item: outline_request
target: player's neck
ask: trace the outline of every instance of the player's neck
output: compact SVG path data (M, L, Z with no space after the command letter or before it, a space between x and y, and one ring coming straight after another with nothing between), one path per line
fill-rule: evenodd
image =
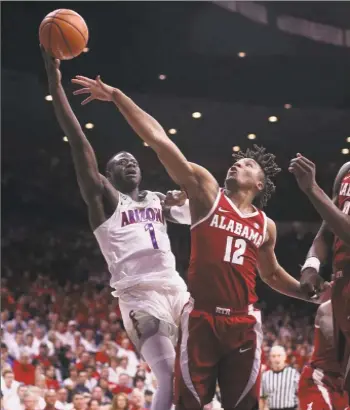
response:
M250 213L254 211L254 208L252 204L254 197L253 193L249 191L238 190L236 191L226 189L225 192L226 194L229 198L236 206L242 213Z
M136 188L129 192L124 192L126 191L122 192L122 193L130 197L133 201L137 201L139 200L140 192L139 188L137 186Z

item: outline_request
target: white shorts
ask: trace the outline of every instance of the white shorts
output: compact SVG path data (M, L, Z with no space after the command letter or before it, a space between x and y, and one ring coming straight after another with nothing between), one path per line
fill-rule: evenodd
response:
M184 305L189 301L190 295L187 291L179 291L171 293L161 293L156 291L144 290L129 290L131 291L119 298L119 304L125 329L138 351L144 339L159 331L170 338L175 346L177 341L178 329L180 322L181 315Z

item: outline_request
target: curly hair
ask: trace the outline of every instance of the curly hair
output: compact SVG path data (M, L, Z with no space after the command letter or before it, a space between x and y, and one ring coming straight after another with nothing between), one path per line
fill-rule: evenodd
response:
M258 207L261 208L265 206L276 188L271 178L276 176L281 170L278 166L275 161L275 155L265 152L266 148L255 145L254 144L253 149L248 148L245 152L240 151L232 155L235 161L245 158L250 158L255 160L259 164L263 171L264 175L264 187L260 193L256 197L254 202L256 202Z

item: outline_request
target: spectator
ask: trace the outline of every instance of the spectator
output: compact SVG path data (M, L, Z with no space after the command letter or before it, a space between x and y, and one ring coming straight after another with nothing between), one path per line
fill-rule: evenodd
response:
M114 396L112 404L110 410L129 410L129 403L128 396L124 393L118 393L118 394Z
M58 381L57 381L55 372L56 372L55 368L52 365L48 367L45 372L46 380L45 379L46 384L46 388L56 390L58 390L60 386Z
M80 371L79 374L76 385L73 391L73 394L78 393L89 393L89 389L85 386L85 384L87 380L87 372L85 371Z
M27 352L33 357L36 355L36 349L34 345L34 338L33 333L29 332L25 334L24 341L24 345Z
M84 399L82 394L78 393L74 393L72 401L73 401L73 406L72 410L85 410L86 408Z
M6 344L5 343L1 343L1 358L0 356L1 362L1 367L3 371L4 369L9 367L12 368L13 364L13 360L9 357L8 348Z
M45 396L45 401L46 405L44 409L42 410L58 410L56 406L57 396L55 390L50 389L46 391Z
M113 389L113 394L124 393L129 394L132 392L132 388L130 386L130 378L128 374L122 373L119 376L118 382L117 386Z
M131 406L130 410L145 410L144 406L145 402L144 396L139 390L135 388L132 392L130 396L130 402Z
M90 392L96 387L98 382L97 381L96 377L99 378L99 376L98 374L92 366L87 366L86 368L87 376L87 380L85 384L85 385L89 390Z
M88 405L88 410L100 410L100 405L98 401L98 400L93 399L91 400L90 401Z
M57 392L57 399L55 403L55 408L56 406L57 410L71 410L73 406L72 404L68 403L68 392L66 388L60 388Z
M146 409L151 409L153 398L153 392L149 390L145 390L144 393L145 402L144 407Z
M69 378L68 378L63 381L63 385L70 390L76 389L75 388L78 382L78 372L75 366L73 364L70 368L69 373Z
M21 353L19 360L14 362L13 369L16 381L24 383L26 385L34 385L35 383L35 368L31 362L30 355L25 351Z
M5 399L13 395L16 395L20 383L15 380L14 379L14 375L12 371L10 370L5 370L3 373L3 377L2 375L3 380L1 380L1 392L4 398Z

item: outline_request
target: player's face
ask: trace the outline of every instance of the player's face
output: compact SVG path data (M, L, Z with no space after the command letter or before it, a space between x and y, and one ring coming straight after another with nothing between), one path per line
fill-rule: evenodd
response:
M128 153L120 153L113 158L113 162L108 176L115 187L120 189L123 192L129 192L136 188L140 184L141 180L141 171L138 163L134 156Z
M229 169L227 174L225 183L228 189L232 188L236 188L237 186L241 189L256 189L257 192L262 190L264 186L263 179L263 172L259 164L254 160L250 158L243 158L234 163Z

